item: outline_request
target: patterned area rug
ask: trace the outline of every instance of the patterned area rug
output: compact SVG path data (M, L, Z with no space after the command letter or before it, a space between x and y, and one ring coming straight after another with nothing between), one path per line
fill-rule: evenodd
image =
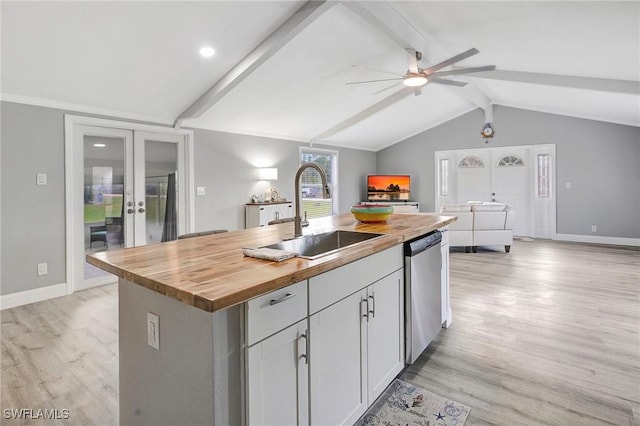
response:
M403 426L408 425L431 426L463 426L470 411L469 407L447 399L403 381L396 379L380 397L374 405L356 422L356 426L378 425L383 426Z

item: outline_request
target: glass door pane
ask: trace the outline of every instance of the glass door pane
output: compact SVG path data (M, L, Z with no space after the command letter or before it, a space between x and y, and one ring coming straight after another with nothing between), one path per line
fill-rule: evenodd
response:
M84 254L116 249L126 246L124 229L125 217L123 206L125 170L125 139L120 137L85 135L83 141L84 163L84 204ZM85 262L84 278L89 279L109 275L108 273Z
M177 239L178 210L177 185L178 155L178 143L173 143L148 139L144 141L145 185L144 183L146 209L145 214L146 244L153 244Z

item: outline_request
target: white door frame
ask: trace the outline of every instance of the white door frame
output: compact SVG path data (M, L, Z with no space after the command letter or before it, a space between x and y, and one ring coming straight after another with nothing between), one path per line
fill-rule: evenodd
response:
M434 171L435 175L434 196L434 205L438 212L441 206L439 198L440 186L440 180L439 176L441 155L452 155L484 149L493 151L502 150L508 151L509 148L526 149L530 150L532 168L531 172L534 180L537 180L537 173L536 162L532 160L538 154L543 153L550 154L552 175L549 183L550 187L552 202L550 203L547 218L549 224L550 234L547 238L553 239L557 239L557 223L556 219L557 203L556 180L557 173L556 164L556 144L536 144L534 145L522 145L504 146L484 148L469 148L449 150L439 150L434 152ZM531 211L531 220L535 220L536 212L536 208L539 200L536 193L532 194ZM449 191L452 187L452 174L450 170L449 174ZM450 161L448 166L451 169L457 165ZM538 226L534 225L531 229L535 230Z
M184 179L186 212L184 225L186 233L193 232L195 225L194 172L193 131L153 125L75 115L65 114L65 184L66 264L66 288L67 294L85 288L83 268L77 267L77 260L84 251L84 240L80 238L77 228L84 219L78 217L79 212L78 203L83 204L82 192L74 191L74 184L83 180L83 140L75 140L74 136L77 126L85 126L102 127L106 129L145 132L170 135L181 135L185 137L184 162L185 174ZM96 281L95 285L101 285L108 282ZM109 283L114 280L109 276Z

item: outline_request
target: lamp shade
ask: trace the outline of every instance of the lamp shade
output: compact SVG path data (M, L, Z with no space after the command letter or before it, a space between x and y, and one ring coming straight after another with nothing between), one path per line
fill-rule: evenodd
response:
M276 168L260 168L258 169L259 175L259 179L262 180L277 180L278 178L278 169Z

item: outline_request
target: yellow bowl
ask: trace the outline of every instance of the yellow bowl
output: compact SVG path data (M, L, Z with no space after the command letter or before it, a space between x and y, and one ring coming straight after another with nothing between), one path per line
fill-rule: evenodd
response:
M362 222L383 222L387 220L389 216L393 213L393 207L388 205L377 204L367 205L359 204L351 207L351 212L356 219Z

